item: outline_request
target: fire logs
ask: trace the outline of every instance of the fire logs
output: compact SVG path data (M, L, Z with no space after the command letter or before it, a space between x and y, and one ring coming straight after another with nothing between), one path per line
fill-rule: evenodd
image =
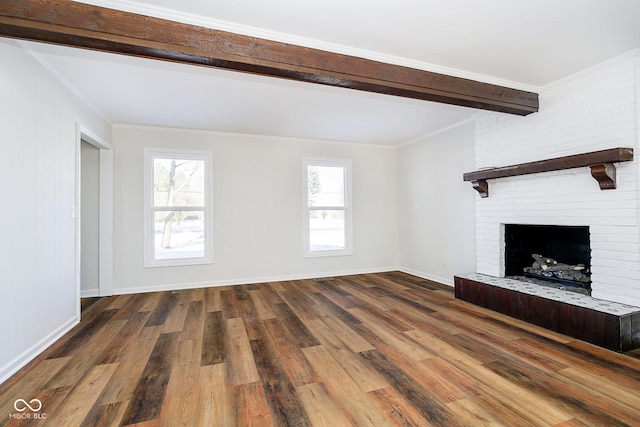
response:
M532 256L535 261L532 266L524 268L525 273L551 278L555 278L585 283L590 282L589 270L585 268L584 264L571 265L558 262L552 258L544 257L538 254L533 254Z

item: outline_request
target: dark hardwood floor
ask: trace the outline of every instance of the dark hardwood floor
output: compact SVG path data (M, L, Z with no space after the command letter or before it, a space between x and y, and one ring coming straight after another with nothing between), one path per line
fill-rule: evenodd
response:
M81 309L82 313L83 313L89 309L93 304L99 301L100 301L101 297L88 297L86 298L82 298L81 301Z
M466 426L492 425L515 426L591 426L640 425L640 359L637 353L619 354L453 299L453 289L402 273L395 272L341 277L325 281L305 280L107 297L85 306L81 323L0 387L0 425L93 426L135 425L140 426ZM40 411L30 411L20 401L21 419L14 405L17 399L42 402Z

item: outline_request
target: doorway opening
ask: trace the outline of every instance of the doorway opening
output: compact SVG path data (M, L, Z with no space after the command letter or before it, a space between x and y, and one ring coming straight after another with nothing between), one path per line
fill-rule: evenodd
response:
M100 211L100 149L81 139L81 167L80 228L81 242L80 246L81 296L86 297L98 296L100 292L99 272L100 268L100 231L99 227Z
M110 145L77 124L76 205L76 268L77 310L78 320L81 315L81 298L113 295L113 153Z

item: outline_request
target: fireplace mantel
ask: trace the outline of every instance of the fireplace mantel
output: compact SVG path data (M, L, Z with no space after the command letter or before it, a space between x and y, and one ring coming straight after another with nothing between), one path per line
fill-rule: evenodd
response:
M463 176L464 181L470 181L476 191L484 198L489 196L487 179L493 179L561 170L585 167L590 167L592 176L597 180L601 189L616 189L616 170L613 163L633 161L633 148L618 147L610 149L537 161L507 166L484 169L466 173Z

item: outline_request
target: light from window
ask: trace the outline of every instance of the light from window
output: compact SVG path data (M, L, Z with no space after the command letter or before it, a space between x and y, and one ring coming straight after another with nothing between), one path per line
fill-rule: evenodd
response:
M211 235L210 201L211 183L211 153L179 150L160 150L146 149L145 154L145 175L147 198L147 205L145 218L147 235L145 249L147 266L159 266L197 264L211 262L210 255Z
M317 256L346 255L351 254L351 218L349 206L350 194L350 161L343 160L305 159L305 207L305 251L307 256Z

